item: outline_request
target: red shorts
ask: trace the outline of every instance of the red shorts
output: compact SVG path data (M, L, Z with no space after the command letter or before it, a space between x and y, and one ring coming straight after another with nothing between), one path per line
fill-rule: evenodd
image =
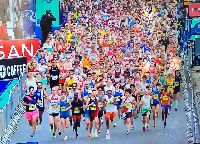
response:
M114 118L114 112L106 112L106 118L110 119L112 121Z
M96 110L92 111L94 110L90 110L89 114L90 118L90 121L92 121L96 118L94 117L98 117L99 111L100 110Z
M72 114L72 118L81 119L81 116L73 115Z
M38 117L39 113L36 109L35 111L30 112L26 112L25 115L28 121L32 120L34 118Z

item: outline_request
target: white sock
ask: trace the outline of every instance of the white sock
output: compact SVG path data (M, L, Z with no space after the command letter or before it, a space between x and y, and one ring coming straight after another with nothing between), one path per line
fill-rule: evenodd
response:
M175 108L177 108L178 104L178 100L175 100Z
M109 130L108 128L106 133L109 134Z

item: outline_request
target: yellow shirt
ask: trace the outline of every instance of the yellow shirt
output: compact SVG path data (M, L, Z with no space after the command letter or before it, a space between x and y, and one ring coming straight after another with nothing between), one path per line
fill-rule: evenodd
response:
M168 92L169 90L172 94L174 91L173 87L174 81L173 77L169 82L169 78L167 78L166 82L168 86Z

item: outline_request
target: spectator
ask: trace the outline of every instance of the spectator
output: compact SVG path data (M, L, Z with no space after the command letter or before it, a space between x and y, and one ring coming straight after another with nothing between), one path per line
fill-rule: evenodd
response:
M0 40L9 40L8 34L6 28L6 21L4 20L2 20L2 25L0 22Z
M14 33L15 39L23 39L23 30L20 25L19 21L16 21L16 26L13 31Z

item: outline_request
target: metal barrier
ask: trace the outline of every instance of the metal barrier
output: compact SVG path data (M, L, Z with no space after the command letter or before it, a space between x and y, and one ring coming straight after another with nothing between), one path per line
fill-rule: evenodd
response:
M23 83L27 77L27 75L25 71L19 78L19 79L18 83L14 86L10 92L9 99L9 100L6 106L0 112L3 117L3 126L5 131L1 131L4 133L2 134L1 132L1 143L3 144L8 142L12 132L13 134L17 128L18 122L21 117L25 112L25 110L22 104L23 96L24 98L23 87Z

